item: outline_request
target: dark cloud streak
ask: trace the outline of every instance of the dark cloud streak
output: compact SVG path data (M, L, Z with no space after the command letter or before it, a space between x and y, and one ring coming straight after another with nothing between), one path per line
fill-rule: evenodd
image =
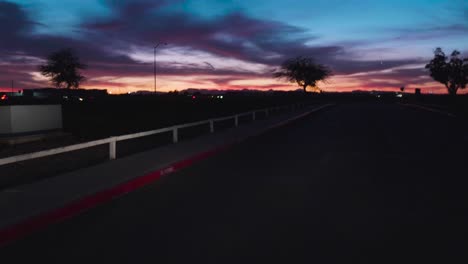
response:
M337 74L348 74L386 69L420 61L414 60L397 60L389 62L384 65L375 61L356 61L349 58L348 49L352 44L344 45L311 46L304 43L315 38L307 30L276 21L256 19L239 12L233 13L210 19L205 19L183 12L166 12L165 8L175 1L163 0L158 1L142 0L133 1L125 0L108 0L104 2L112 12L112 16L105 18L96 18L92 22L82 23L78 29L79 37L43 35L34 34L33 29L38 25L18 4L0 1L0 34L8 40L0 42L0 50L3 54L0 61L7 61L9 56L20 54L42 58L53 51L68 47L77 51L82 60L90 66L87 75L91 78L103 76L147 76L152 74L151 64L138 62L126 55L132 46L151 48L157 41L165 41L175 46L207 52L222 57L227 57L249 62L277 66L286 58L297 56L310 56L320 62L331 66ZM165 75L195 75L231 76L230 82L236 78L270 77L271 72L241 72L233 70L216 69L216 72L202 65L190 64L185 65L177 63L161 64L159 72ZM19 70L19 75L14 78L22 78L26 81L33 81L25 70ZM0 79L6 69L0 64ZM221 79L215 83L227 85L226 79ZM32 71L36 66L28 65L25 69ZM466 28L455 27L451 30L462 30ZM13 64L19 69L20 61Z

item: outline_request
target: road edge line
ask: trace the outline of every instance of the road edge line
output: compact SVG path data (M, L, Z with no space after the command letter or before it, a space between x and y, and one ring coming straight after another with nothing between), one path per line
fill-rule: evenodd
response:
M435 113L443 114L452 117L457 117L455 114L445 111L440 110L433 108L428 107L416 104L400 103L397 104L407 107L409 107L423 110Z

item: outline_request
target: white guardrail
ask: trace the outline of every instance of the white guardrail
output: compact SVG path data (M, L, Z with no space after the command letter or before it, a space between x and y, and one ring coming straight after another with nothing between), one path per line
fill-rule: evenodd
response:
M205 124L209 124L211 133L214 133L214 126L215 122L227 121L233 118L235 127L239 126L239 117L251 115L254 122L256 119L256 113L260 112L264 112L267 118L271 112L289 108L293 109L305 106L305 103L298 103L292 105L282 106L251 111L231 116L212 119L191 123L183 124L165 128L144 132L112 137L100 140L97 140L79 144L62 147L26 154L9 157L0 159L0 166L28 160L40 158L59 154L98 146L100 145L109 144L109 159L113 160L117 158L116 152L117 152L116 142L139 138L172 131L173 139L173 143L177 143L179 139L178 132L179 129L187 128Z

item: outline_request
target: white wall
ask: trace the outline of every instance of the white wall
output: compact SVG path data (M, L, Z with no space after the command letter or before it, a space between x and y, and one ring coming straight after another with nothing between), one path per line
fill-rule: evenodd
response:
M11 133L11 115L10 106L0 106L0 134L7 134Z
M0 124L3 124L3 120L8 118L6 114L1 114L3 112L8 112L5 108L9 108L10 128L5 132L0 132L0 133L5 134L32 133L40 131L54 130L62 128L62 110L61 105L18 105L14 106L4 106L0 108ZM0 131L4 131L1 128Z

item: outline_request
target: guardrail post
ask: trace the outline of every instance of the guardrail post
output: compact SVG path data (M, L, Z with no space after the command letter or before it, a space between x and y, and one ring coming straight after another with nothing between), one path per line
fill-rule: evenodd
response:
M212 120L210 120L210 133L214 133L214 121Z
M116 158L116 139L113 137L109 143L109 159L111 160L115 160Z
M254 110L252 113L252 120L255 121L256 119L256 113Z
M178 143L178 129L176 126L173 130L173 143Z
M235 127L238 127L239 123L239 117L237 114L235 117Z

